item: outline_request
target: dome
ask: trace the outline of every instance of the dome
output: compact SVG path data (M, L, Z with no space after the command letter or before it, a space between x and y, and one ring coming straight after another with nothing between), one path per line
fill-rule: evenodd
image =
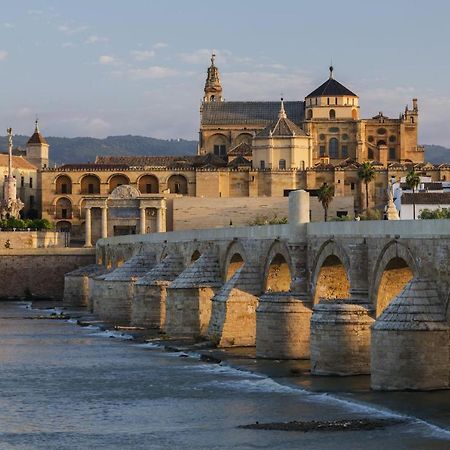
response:
M316 89L306 96L306 98L326 96L325 97L341 96L356 97L358 96L333 78L333 68L331 65L330 70L330 78L321 85Z

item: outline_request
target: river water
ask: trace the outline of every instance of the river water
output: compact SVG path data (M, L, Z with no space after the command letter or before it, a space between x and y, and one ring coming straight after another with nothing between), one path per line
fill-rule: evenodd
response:
M317 432L296 432L241 429L236 427L250 423L301 420L328 420L357 418L392 417L391 413L377 407L363 406L352 401L340 400L322 393L309 393L298 387L277 382L266 376L240 370L224 365L209 364L199 361L195 355L184 357L178 353L168 353L152 345L137 344L130 340L113 339L93 327L84 328L63 320L31 320L43 313L16 303L0 303L0 450L19 449L191 449L386 449L450 449L450 432L420 420L409 419L404 423L373 431Z

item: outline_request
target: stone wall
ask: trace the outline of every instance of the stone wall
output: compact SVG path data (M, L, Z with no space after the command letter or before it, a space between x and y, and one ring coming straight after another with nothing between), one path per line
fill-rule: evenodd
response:
M279 217L288 217L288 197L261 197L251 198L247 197L235 198L216 198L182 197L173 199L173 230L198 229L224 227L230 226L230 222L235 226L245 226L257 216L265 216L272 218L275 214ZM338 211L346 212L351 217L354 213L354 202L353 197L335 197L329 206L329 218L336 217ZM323 221L323 209L316 197L311 197L311 221Z
M69 235L63 232L47 231L0 231L0 248L10 249L35 248L41 248L56 247L61 248L65 246L68 241Z
M0 250L0 296L4 298L17 297L22 297L27 294L32 294L36 296L57 299L63 299L64 283L64 274L78 268L95 262L95 251L91 249L60 248L62 249L44 249Z

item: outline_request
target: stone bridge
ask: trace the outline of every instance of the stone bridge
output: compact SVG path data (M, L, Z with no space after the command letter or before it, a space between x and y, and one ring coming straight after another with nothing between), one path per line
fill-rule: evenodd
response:
M372 388L377 389L436 389L449 387L450 221L376 221L309 223L309 195L303 191L294 191L289 197L289 225L282 225L200 230L115 237L97 242L97 264L66 274L65 285L65 302L74 305L87 305L103 320L114 323L157 328L174 337L205 337L220 346L256 346L257 357L282 359L311 358L311 374L324 375L371 374Z

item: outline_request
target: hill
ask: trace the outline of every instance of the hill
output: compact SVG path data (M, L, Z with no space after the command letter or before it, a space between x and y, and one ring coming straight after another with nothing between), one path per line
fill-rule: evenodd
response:
M195 154L197 149L197 141L178 139L165 140L142 136L127 135L123 136L112 136L102 139L87 137L66 138L58 137L46 137L50 147L50 157L52 164L93 162L97 155L121 156L151 156L184 155ZM434 164L445 163L450 163L450 149L439 145L425 145L425 160ZM24 148L29 137L17 134L14 138L14 146ZM0 152L5 152L7 148L7 142L6 137L0 136Z
M99 139L87 137L66 138L56 137L45 137L50 146L50 159L52 164L94 162L96 155L108 155L112 156L123 155L131 156L140 155L182 155L195 154L197 149L197 141L193 141L178 139L163 140L149 137L127 135L123 136L110 136L103 139ZM14 147L25 147L29 136L18 135L14 137ZM0 152L5 152L7 148L7 140L3 135L0 139Z
M436 145L425 145L425 160L429 162L434 164L445 163L450 163L450 149L442 146Z

